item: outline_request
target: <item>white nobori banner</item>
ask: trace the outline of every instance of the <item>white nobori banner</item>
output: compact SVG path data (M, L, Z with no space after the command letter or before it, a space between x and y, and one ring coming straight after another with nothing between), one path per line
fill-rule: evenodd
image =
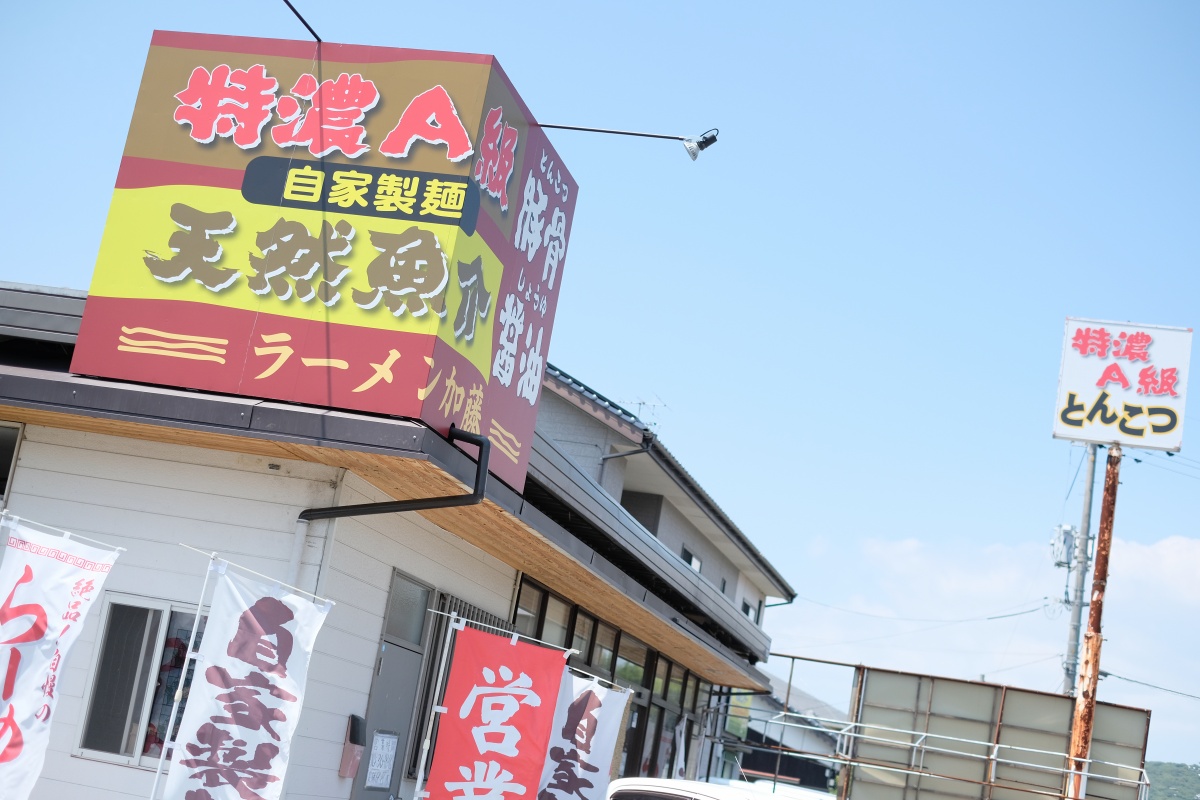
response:
M5 515L1 529L4 543L0 574L0 799L26 800L42 770L59 693L58 686L67 653L83 628L84 620L119 554L117 550L103 550L65 536L52 535L33 530L16 518Z
M556 707L549 748L539 785L538 800L602 800L606 795L616 746L630 692L603 687L595 679L576 676L565 670Z
M331 604L318 605L275 584L257 581L224 569L226 562L215 562L219 574L187 702L172 755L164 797L181 800L273 800L280 796L293 736L300 716L309 663L314 643Z

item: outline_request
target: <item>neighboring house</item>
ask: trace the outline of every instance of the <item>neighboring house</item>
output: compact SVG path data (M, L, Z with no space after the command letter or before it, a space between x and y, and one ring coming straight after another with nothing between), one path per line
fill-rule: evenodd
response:
M840 767L839 743L848 723L847 714L776 676L763 672L762 676L770 688L764 692L727 687L715 693L708 715L708 723L700 748L705 762L701 771L717 781L768 781L772 784L793 785L827 791Z
M767 690L757 664L770 652L761 614L768 598L793 599L792 588L636 417L557 369L547 368L524 494L492 478L480 505L297 523L303 509L463 493L475 478L475 461L419 421L72 375L68 368L85 296L82 292L7 284L0 286L0 448L5 507L17 515L126 548L65 667L45 770L33 796L37 800L79 795L98 800L148 796L207 562L181 542L337 601L316 644L284 794L290 798L384 797L337 773L349 714L366 716L366 729L400 732L391 793L410 797L446 618L432 611L451 612L578 650L571 663L637 690L616 769L622 775L664 775L675 765L677 738L695 741L698 716L716 687ZM688 746L689 767L703 775L704 764Z
M779 781L825 790L829 787L839 766L831 759L837 755L839 723L849 723L846 713L809 694L794 684L789 687L786 680L770 675L771 694L753 696L746 740L751 749L741 757L740 767L743 773L755 779L777 777Z

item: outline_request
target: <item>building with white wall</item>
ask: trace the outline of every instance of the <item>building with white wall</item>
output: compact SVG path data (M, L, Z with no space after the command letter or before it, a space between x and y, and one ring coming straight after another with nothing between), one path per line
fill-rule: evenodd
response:
M419 421L80 376L67 370L85 295L67 290L0 284L0 462L7 471L3 506L15 515L126 548L66 667L45 770L33 796L39 800L83 796L96 800L148 797L207 561L181 544L210 552L337 602L317 642L284 792L291 799L410 796L445 618L435 611L449 611L578 650L571 662L637 691L616 769L621 775L664 774L676 764L676 732L692 741L713 686L767 690L766 679L755 667L770 651L761 616L768 598L793 599L793 589L637 418L558 369L547 369L526 486L521 495L492 478L480 504L299 523L305 509L462 494L476 481L475 459ZM388 792L366 790L362 779L337 776L349 715L365 716L367 730L397 730L401 739ZM704 765L688 751L692 772Z

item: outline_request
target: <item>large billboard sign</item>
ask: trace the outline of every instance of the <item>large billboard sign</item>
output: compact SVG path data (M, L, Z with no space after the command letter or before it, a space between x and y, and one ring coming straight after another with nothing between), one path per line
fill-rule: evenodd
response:
M1053 434L1056 438L1178 452L1181 448L1192 333L1190 329L1067 318Z
M158 31L154 32L71 368L77 373L420 419L443 434L451 425L487 436L493 444L492 472L519 490L523 482L572 223L577 185L494 59L490 56Z

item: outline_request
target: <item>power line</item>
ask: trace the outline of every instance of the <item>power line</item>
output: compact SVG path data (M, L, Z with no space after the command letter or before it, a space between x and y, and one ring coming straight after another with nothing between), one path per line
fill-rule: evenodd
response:
M1043 601L1043 605L1036 608L1024 611L986 617L985 620L996 620L1025 615L1026 614L1032 613L1044 607L1044 603ZM1044 601L1048 598L1043 598Z
M1100 677L1111 677L1135 684L1181 696L1197 700L1200 700L1200 696L1190 694L1125 677L1101 670L1099 673Z
M1158 452L1148 451L1146 454L1154 457L1156 460L1171 464L1176 468L1192 470L1200 472L1200 464L1182 463L1178 462L1174 459L1168 458L1166 454Z
M1195 480L1200 480L1200 475L1195 475L1179 471L1160 464L1155 461L1148 460L1130 456L1136 464L1143 464L1150 467L1168 472L1187 478Z
M989 671L983 674L989 675L1021 668L1041 663L1055 659L1059 659L1063 657L1063 653L1056 653L1056 654L1020 664Z
M1195 464L1200 465L1200 461L1182 455L1178 453L1167 452L1163 456L1173 460L1177 459L1181 461L1194 463Z
M1168 471L1174 471L1178 469L1193 470L1200 473L1200 461L1188 458L1172 453L1160 451L1131 448L1130 456L1137 464L1146 463ZM1197 477L1190 473L1184 472L1178 472L1185 477ZM1167 468L1162 464L1170 464L1172 468ZM1146 461L1147 457L1152 458L1154 461ZM1136 452L1139 456L1134 456L1132 452Z
M1070 497L1082 466L1087 456L1081 458L1077 466L1073 477L1065 495L1061 512L1060 513L1060 520L1065 516L1066 507Z
M950 621L944 621L940 624L930 626L923 628L902 631L858 639L816 643L807 646L812 647L821 647L863 643L901 636L910 636L914 634L926 632L969 622L981 622L1035 613L1042 608L1035 608L1013 614L1008 614L997 617L981 617Z
M1195 469L1200 469L1200 460L1181 455L1179 452L1147 449L1134 444L1130 444L1125 448L1129 451L1136 451L1145 455L1153 455L1157 457L1161 457L1170 462L1187 462L1185 463L1176 463L1175 466L1184 466ZM1096 446L1102 450L1109 446L1101 444Z
M979 621L1002 618L1016 615L1006 613L1009 609L1020 608L1031 603L1039 603L1038 608L1044 607L1047 598L1041 598L1021 603L1002 610L997 615L956 619L936 618L906 618L849 609L832 605L810 598L797 595L795 598L818 606L845 613L896 622L910 622L943 623L955 624L965 622ZM1023 615L1039 609L1035 609L1018 612Z

